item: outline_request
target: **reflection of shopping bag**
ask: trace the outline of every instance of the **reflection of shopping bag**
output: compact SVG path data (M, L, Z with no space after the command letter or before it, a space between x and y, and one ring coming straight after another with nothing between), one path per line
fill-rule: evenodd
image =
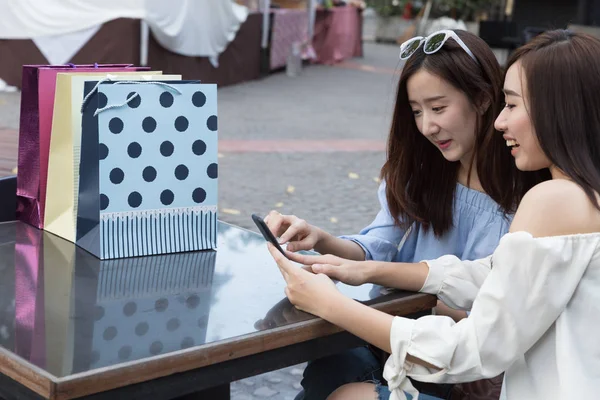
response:
M116 65L58 66L23 66L19 141L17 193L17 215L20 220L40 228L43 227L44 206L46 187L47 168L55 90L56 76L57 72L86 72L102 70L106 72L147 70L147 67L132 67L128 65Z
M78 272L83 274L84 270L94 274L94 287L90 278L86 286L75 290L86 298L75 306L75 320L80 322L75 327L75 334L82 339L76 349L74 372L80 372L175 351L206 343L213 292L212 288L216 259L216 251L183 253L102 261L87 253L78 253L77 262ZM93 319L85 316L94 315Z
M81 139L81 109L83 98L83 86L86 81L95 81L107 77L107 73L59 73L57 77L55 101L49 156L47 185L44 220L44 229L73 242L75 238L79 176L79 162ZM121 72L109 74L111 80L133 79L162 80L181 80L181 75L157 75L161 72L142 72Z
M16 239L14 256L15 270L15 353L28 361L41 368L45 368L46 358L45 312L44 307L44 268L42 248L42 231L25 224L18 224L16 228Z
M82 138L76 243L101 259L107 259L208 249L216 249L217 181L217 114L216 85L208 85L190 81L169 81L165 82L118 82L86 83L82 125Z

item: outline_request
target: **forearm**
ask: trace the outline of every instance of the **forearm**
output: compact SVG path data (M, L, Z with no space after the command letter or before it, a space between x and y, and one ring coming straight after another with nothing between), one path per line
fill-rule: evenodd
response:
M390 341L391 328L394 317L346 297L339 293L330 303L327 308L320 317L344 329L388 353L392 352ZM407 359L412 362L431 368L438 368L418 358L407 354Z
M391 352L390 339L390 332L393 320L393 316L374 309L351 299L339 293L329 304L320 317L344 329L383 350L389 353Z
M339 238L332 235L324 231L320 231L320 239L315 246L314 250L322 254L330 254L350 260L361 261L365 260L365 253L361 246L353 241Z
M382 286L390 287L417 292L422 288L428 276L429 268L426 263L406 263L388 262L370 261L368 264L366 281L371 283L378 284Z

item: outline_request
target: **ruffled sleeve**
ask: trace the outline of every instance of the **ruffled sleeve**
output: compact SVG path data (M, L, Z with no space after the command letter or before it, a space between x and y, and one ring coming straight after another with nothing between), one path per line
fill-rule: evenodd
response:
M373 222L362 230L356 235L350 235L340 236L340 238L353 241L359 245L365 251L365 260L392 261L398 252L398 248L407 230L402 229L395 225L394 220L389 210L386 198L386 188L384 181L378 189L378 196L381 208Z
M472 261L461 261L457 256L447 255L434 260L425 261L429 267L428 277L420 291L426 293L435 295L446 304L456 309L471 310L473 302L481 287L491 270L491 255L483 259Z
M440 272L440 276L431 276L431 282L425 284L424 289L440 293L455 293L447 287L461 286L457 282L472 282L473 288L481 286L473 303L471 315L457 323L448 317L438 316L429 316L414 320L396 317L393 322L391 332L391 342L392 354L384 367L384 377L396 393L393 398L402 399L401 388L406 387L407 375L423 382L461 382L493 377L504 371L527 352L549 329L567 306L590 262L596 255L600 238L599 234L577 235L536 238L525 232L505 234L489 262L483 262L478 266L472 262L464 263L466 273L445 274L433 268L433 274ZM439 368L431 369L406 361L407 353ZM487 279L484 273L472 272L487 267ZM469 299L454 296L458 304ZM451 264L453 270L460 266L453 260ZM488 268L493 260L493 268Z

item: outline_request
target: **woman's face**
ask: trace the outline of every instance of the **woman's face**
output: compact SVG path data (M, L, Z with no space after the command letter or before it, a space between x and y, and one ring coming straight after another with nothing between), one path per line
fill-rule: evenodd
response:
M515 160L516 165L519 170L526 171L534 171L550 167L551 163L541 148L533 127L529 113L529 106L528 95L525 91L526 85L526 78L520 62L516 62L508 69L505 80L504 87L505 101L506 105L498 117L495 122L495 128L503 133L503 136Z
M465 94L441 78L422 69L407 79L407 87L408 97L418 130L433 144L437 147L448 161L460 161L463 166L468 166L474 149L476 137L475 132L477 117L476 109Z

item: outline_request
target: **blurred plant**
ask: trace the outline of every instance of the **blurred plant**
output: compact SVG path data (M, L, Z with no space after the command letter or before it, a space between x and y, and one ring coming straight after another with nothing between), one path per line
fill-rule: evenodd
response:
M366 5L376 11L378 15L382 17L401 16L412 18L418 13L423 6L423 0L366 0ZM411 15L405 15L407 11L407 6Z
M470 20L474 20L481 14L489 13L492 9L500 4L500 0L438 0L433 2L441 13L453 18L469 21Z

